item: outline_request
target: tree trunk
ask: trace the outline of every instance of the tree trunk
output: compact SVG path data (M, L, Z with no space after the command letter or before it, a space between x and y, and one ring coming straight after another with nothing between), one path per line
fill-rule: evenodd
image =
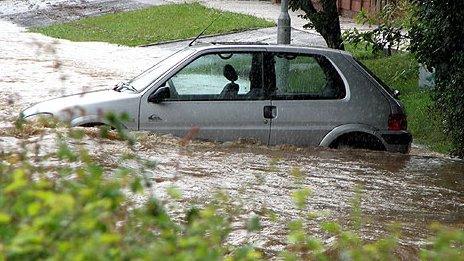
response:
M321 10L317 10L314 6L312 0L289 0L290 8L295 11L296 10L301 10L305 12L305 15L301 16L305 19L309 20L309 23L304 26L306 28L314 28L317 32L321 34L330 48L339 49L344 50L344 47L341 35L340 23L337 5L337 0L318 0L322 6Z
M343 41L341 35L341 30L338 17L337 15L336 22L331 23L324 26L318 30L318 28L316 28L322 36L326 42L328 47L330 48L344 50L344 46Z
M340 23L338 10L335 0L322 0L322 6L323 10L316 13L318 14L320 23L314 24L315 28L323 37L330 48L339 49L344 50L343 40L342 40Z

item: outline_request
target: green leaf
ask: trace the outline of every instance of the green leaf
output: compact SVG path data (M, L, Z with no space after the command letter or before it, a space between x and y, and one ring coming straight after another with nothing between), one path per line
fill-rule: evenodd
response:
M166 190L167 194L173 199L178 200L182 198L182 194L181 190L174 186L169 186Z
M329 222L324 222L321 224L321 228L326 232L330 233L331 234L338 234L342 231L341 227L338 223L331 221L327 221Z
M292 198L294 202L299 209L303 209L306 206L308 198L311 194L311 190L307 188L302 188L304 189L297 190L292 193Z
M257 231L261 229L261 225L259 217L255 215L248 220L247 225L247 230L250 231Z
M141 178L139 177L137 177L131 182L130 186L131 190L133 193L137 193L143 191L143 187L142 185Z
M25 177L25 174L23 169L16 169L13 173L13 182L10 184L5 188L5 192L8 193L19 190L19 189L24 187L27 185L27 181Z
M0 213L0 224L8 224L10 222L11 218L11 216L5 213L1 212Z
M42 205L38 202L32 202L32 203L28 205L27 210L28 215L33 216L37 215L41 209L42 207Z

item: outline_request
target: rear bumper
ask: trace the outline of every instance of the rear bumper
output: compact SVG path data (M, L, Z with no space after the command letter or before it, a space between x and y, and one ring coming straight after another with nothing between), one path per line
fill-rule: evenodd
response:
M384 142L387 151L392 152L407 153L409 152L412 141L412 136L409 132L405 131L394 131L390 132L387 132L379 134L382 138Z

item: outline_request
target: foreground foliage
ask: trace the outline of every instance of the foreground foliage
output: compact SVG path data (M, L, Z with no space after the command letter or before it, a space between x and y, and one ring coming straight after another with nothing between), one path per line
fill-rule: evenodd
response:
M433 97L435 104L435 109L442 115L446 133L449 137L452 143L451 153L459 157L464 158L464 52L464 43L463 39L464 31L464 1L448 0L417 0L418 8L416 14L418 20L413 27L411 31L411 50L417 57L418 61L422 63L431 70L435 68L435 80L436 86Z
M177 224L168 216L160 202L149 193L150 182L143 174L144 168L153 167L153 162L143 160L134 155L122 155L121 165L126 161L137 161L140 168L134 169L122 167L109 171L94 161L87 148L71 146L71 143L81 140L85 136L82 130L57 131L56 150L44 155L36 155L24 147L23 151L1 155L0 174L0 259L36 259L51 258L60 260L65 259L94 260L143 258L154 259L162 256L182 260L187 258L195 260L204 259L218 259L226 254L232 259L239 258L243 259L260 257L255 251L246 247L230 250L221 244L229 232L227 217L216 212L217 206L214 202L202 209L193 208L187 212L184 224ZM142 193L147 199L143 205L137 206L130 195ZM130 136L122 130L119 130L119 139ZM21 128L25 130L37 127L22 123ZM102 135L107 138L108 130L102 130ZM118 119L111 115L113 122Z
M161 257L176 260L256 260L266 257L252 246L230 246L226 240L231 231L230 223L234 209L232 200L224 193L218 192L211 202L201 207L190 207L181 221L174 221L165 210L162 203L152 195L150 179L144 175L146 168L154 168L154 163L138 157L134 154L122 155L119 168L108 170L95 161L81 140L86 137L82 129L64 129L53 131L57 138L56 149L46 153L40 152L39 142L31 147L24 145L20 151L1 154L0 175L0 259L95 259L99 260L120 259L156 259ZM336 222L324 222L320 224L322 230L336 239L331 246L327 246L319 239L308 233L308 222L314 215L305 211L305 207L312 192L307 188L302 187L293 192L292 197L300 213L299 218L288 222L288 248L277 255L287 260L306 259L325 260L329 258L364 260L390 260L398 244L398 228L394 229L391 235L374 242L363 242L357 232L361 226L360 193L353 200L353 230L346 230ZM452 230L436 225L437 236L432 245L419 255L424 259L459 259L463 256L464 232L460 230ZM132 149L134 139L121 128L109 136L108 129L102 129L100 138L117 138L128 141L128 147ZM262 229L259 217L253 216L245 225L250 232ZM31 123L19 122L17 133L39 128ZM291 172L296 186L304 178L297 168ZM182 196L179 190L172 188L167 192L173 200L179 200ZM146 199L142 204L132 201L134 194L142 194ZM136 168L123 167L126 161L134 161L138 163ZM116 123L122 118L111 114L110 119ZM53 127L56 123L46 120L46 126Z
M174 40L182 40L195 37L215 19L220 16L205 33L204 35L236 32L254 28L261 28L274 26L273 22L247 15L229 12L223 12L194 3L195 4L175 4L158 6L145 9L121 13L109 14L87 18L67 23L38 28L33 28L32 31L38 32L52 37L72 40L73 41L99 41L130 46L134 46L157 43Z

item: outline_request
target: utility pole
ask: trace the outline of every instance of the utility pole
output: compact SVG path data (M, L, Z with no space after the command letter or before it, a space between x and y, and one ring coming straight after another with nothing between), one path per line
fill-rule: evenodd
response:
M279 18L278 17L277 42L279 44L290 44L291 36L291 29L290 25L291 21L288 11L288 1L290 0L282 0L281 3L281 12Z
M291 40L291 29L290 25L291 21L288 11L288 0L281 0L281 11L280 15L278 19L277 38L277 44L290 44ZM275 66L276 74L276 85L279 91L285 92L288 89L289 81L288 79L290 70L290 66L289 61L285 58L281 58L277 57Z

